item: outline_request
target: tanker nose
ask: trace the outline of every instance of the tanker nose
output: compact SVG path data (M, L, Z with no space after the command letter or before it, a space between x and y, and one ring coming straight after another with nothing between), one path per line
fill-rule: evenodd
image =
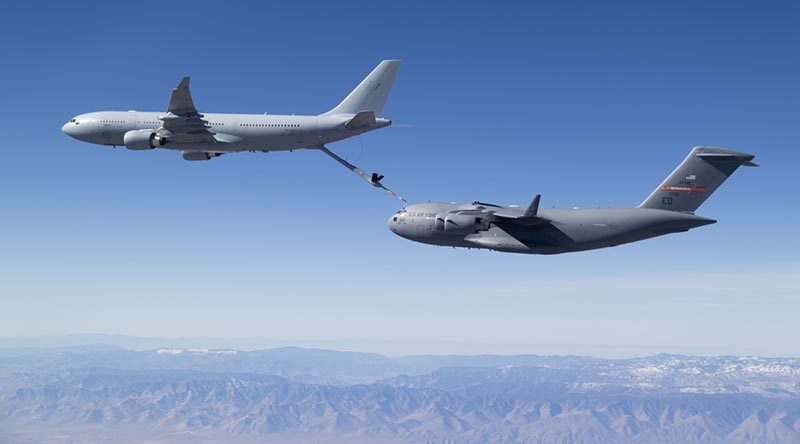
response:
M72 136L72 129L74 126L71 122L67 122L69 123L64 124L61 129L63 133L68 134L66 135Z
M63 133L69 136L74 138L78 138L79 132L79 123L77 119L73 117L70 121L63 125L61 129Z

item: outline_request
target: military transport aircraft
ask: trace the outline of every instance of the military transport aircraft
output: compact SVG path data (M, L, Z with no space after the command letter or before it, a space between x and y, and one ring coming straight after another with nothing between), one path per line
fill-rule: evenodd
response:
M491 249L504 252L536 254L554 254L604 248L683 231L717 222L697 215L693 212L741 165L756 166L752 161L754 155L717 147L698 146L694 148L679 166L636 208L610 209L539 209L540 195L535 196L528 208L508 207L478 202L470 204L427 203L410 205L399 211L389 219L388 226L394 233L409 240L441 246Z

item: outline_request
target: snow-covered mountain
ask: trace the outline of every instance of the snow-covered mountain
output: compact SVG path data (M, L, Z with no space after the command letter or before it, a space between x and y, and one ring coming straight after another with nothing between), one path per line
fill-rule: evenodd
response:
M511 356L428 356L391 359L376 355L292 348L251 352L176 349L138 352L116 349L17 351L0 353L0 441L56 439L93 443L101 432L115 430L118 442L143 440L253 442L260 439L283 440L393 442L665 443L800 443L800 360L787 358L691 357L668 355L622 360L569 357ZM371 381L353 384L350 379Z

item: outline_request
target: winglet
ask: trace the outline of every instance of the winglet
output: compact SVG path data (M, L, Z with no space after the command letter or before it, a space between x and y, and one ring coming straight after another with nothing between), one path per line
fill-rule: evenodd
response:
M193 114L197 114L197 111L193 102L189 88L189 76L184 76L176 88L174 88L167 109L168 113L172 113L178 116Z
M537 194L533 199L531 203L526 210L524 214L524 217L529 217L536 216L538 212L539 205L541 196L540 194Z
M526 210L521 216L501 211L495 211L494 216L498 221L503 222L510 223L521 226L530 226L546 224L551 222L551 220L544 217L538 216L538 212L541 196L540 194L537 194L532 201Z
M175 89L179 89L188 90L189 88L190 77L188 76L184 76L179 84Z

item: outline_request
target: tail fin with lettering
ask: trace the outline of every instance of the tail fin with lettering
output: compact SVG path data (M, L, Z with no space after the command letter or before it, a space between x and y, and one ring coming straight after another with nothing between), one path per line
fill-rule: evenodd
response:
M384 60L365 78L362 81L340 104L322 115L348 114L353 115L366 111L372 111L376 117L380 117L398 72L401 60Z
M752 162L754 155L718 147L699 146L693 148L686 158L638 207L643 208L651 208L693 213L740 165L751 166L758 166Z

